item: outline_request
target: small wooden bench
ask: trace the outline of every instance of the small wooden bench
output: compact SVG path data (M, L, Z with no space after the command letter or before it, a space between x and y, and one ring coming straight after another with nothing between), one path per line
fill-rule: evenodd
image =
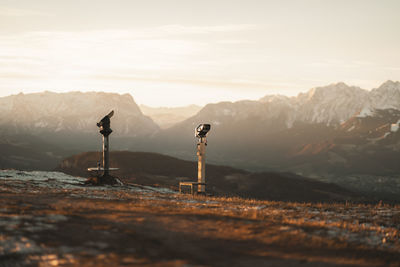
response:
M179 185L179 192L182 193L182 187L188 186L190 187L190 191L192 195L199 190L198 189L199 186L204 185L206 185L206 183L192 182L180 182ZM198 187L196 188L197 190L194 190L194 186Z

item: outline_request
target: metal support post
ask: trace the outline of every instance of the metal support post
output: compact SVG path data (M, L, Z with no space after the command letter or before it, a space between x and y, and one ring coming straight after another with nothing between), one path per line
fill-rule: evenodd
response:
M108 176L109 174L109 136L104 136L103 134L103 162L104 176Z
M206 157L205 153L206 143L206 138L204 137L200 138L199 137L199 142L197 145L197 149L198 149L197 153L198 157L198 184L199 182L198 188L198 192L201 193L205 193L205 185L206 181L205 176L205 170L206 166L205 165Z

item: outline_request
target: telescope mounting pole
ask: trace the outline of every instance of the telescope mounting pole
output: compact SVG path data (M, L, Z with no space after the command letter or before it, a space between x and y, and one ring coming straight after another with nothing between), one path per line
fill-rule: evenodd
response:
M103 135L103 162L104 176L108 176L109 174L109 135Z
M198 162L198 183L203 183L198 186L198 193L205 193L205 187L204 183L206 182L205 177L205 163L206 159L205 150L207 143L206 137L200 137L198 140L197 148Z

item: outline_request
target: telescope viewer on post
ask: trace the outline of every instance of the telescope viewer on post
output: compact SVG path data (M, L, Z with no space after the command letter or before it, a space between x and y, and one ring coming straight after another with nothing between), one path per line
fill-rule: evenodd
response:
M196 127L195 131L195 135L198 139L197 149L198 161L198 193L203 194L205 194L205 187L206 183L205 172L206 152L207 138L206 140L207 135L211 128L211 124L201 124Z
M102 135L107 137L108 136L112 133L112 129L110 127L110 118L114 115L114 111L112 111L102 119L101 120L97 125L100 129L100 132Z
M96 125L100 128L100 132L103 137L103 151L102 155L103 167L101 167L101 163L99 161L96 167L92 168L88 168L88 171L97 173L95 177L89 177L85 184L100 185L108 184L113 185L117 184L122 185L124 184L116 177L109 174L110 171L115 171L119 168L110 168L109 143L109 135L113 132L110 126L110 118L114 115L114 111L112 111L100 120ZM103 171L102 176L99 172Z
M195 130L195 136L198 138L202 138L206 137L207 133L209 132L211 127L210 124L201 124L197 126Z

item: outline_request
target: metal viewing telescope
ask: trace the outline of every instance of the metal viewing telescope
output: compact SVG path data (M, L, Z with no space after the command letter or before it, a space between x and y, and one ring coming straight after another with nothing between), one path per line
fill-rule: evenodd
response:
M113 132L111 128L110 127L110 120L112 116L113 118L114 112L115 111L111 111L111 112L100 120L101 121L96 124L98 126L103 137L103 142L102 161L103 168L100 167L100 162L97 167L98 168L88 168L88 171L94 171L98 173L102 170L103 170L103 177L105 177L109 176L109 172L111 171L118 170L118 168L110 168L109 163L109 135Z
M112 111L99 122L98 121L97 125L100 129L100 132L103 136L103 162L104 176L108 176L109 174L109 136L112 132L112 130L110 127L110 120L113 115L114 115L114 111Z
M207 138L206 140L207 135L211 128L210 124L199 124L195 129L195 135L198 139L197 145L198 167L198 178L197 182L189 181L183 181L179 183L179 192L183 193L182 192L182 187L190 187L191 194L195 194L194 187L197 186L197 194L205 194L205 187L206 183L205 178L205 159L206 161L205 152L205 148L207 144Z
M207 135L211 128L210 124L199 124L195 129L195 135L198 139L197 147L198 165L198 193L205 194L205 186L206 182L205 177L205 167L206 155L205 155L207 143L207 138L206 140Z

